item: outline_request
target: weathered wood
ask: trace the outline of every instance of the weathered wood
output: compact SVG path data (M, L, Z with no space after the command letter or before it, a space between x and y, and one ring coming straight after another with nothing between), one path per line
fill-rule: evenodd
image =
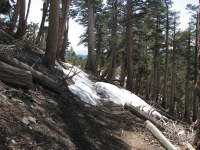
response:
M25 88L27 89L31 87L32 83L32 75L30 71L25 71L21 69L14 67L0 61L0 80L7 83L18 87Z
M149 116L135 107L131 105L127 104L125 104L124 107L125 110L129 110L131 113L135 115L139 118L143 119L144 121L149 120L157 127L162 130L168 130L166 128L161 125L151 118L149 117L151 116Z
M144 125L152 134L161 144L162 146L168 150L177 150L177 148L173 145L172 144L168 139L167 141L167 139L154 125L148 120L147 119L144 123Z
M56 82L39 72L35 70L29 66L25 64L14 58L10 58L6 56L2 55L0 55L0 61L2 61L12 66L23 69L29 71L31 71L33 79L33 81L37 82L42 85L51 90L59 94L63 93L62 92L62 88L61 88L59 83Z

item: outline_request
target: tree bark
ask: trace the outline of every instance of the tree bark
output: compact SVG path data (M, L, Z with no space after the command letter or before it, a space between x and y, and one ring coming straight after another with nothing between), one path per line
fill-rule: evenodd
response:
M43 64L52 71L54 72L55 70L55 63L57 51L58 36L59 22L59 7L60 1L58 0L50 0L50 9L49 22L48 35L47 39L45 55L43 60Z
M39 83L40 84L53 91L59 94L63 93L62 92L62 88L61 90L60 84L57 83L41 73L35 70L29 66L21 62L14 58L10 58L2 55L0 55L0 61L1 61L15 67L29 71L31 71L32 75L34 81Z
M85 67L86 70L89 70L93 72L96 72L95 63L95 59L94 44L94 19L93 14L94 16L93 11L94 11L93 8L94 6L92 0L87 0L88 6L88 56L87 61Z
M144 122L145 127L151 132L156 139L160 142L162 146L168 150L177 150L177 148L172 145L170 141L169 143L169 139L168 141L165 136L152 124L149 120L148 120Z
M128 56L127 61L128 68L127 71L127 78L126 89L130 91L132 91L133 87L133 61L132 52L133 50L132 46L133 48L132 41L132 0L127 0L127 58Z
M0 61L0 80L2 80L2 81L10 84L15 86L23 88L28 89L31 87L32 83L32 75L30 71L25 71L21 69L14 67Z

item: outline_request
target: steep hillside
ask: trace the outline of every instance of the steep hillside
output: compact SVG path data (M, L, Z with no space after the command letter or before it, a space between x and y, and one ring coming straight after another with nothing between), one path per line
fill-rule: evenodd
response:
M103 150L152 150L162 150L164 149L152 135L143 127L143 121L124 109L121 105L117 105L111 102L108 102L101 100L102 105L98 106L92 106L80 101L74 94L69 91L67 85L74 83L69 79L63 86L64 92L60 95L53 92L36 81L29 90L19 88L0 81L0 149L8 149L13 150L24 149L47 150L51 149L56 150L90 150L94 149ZM3 31L4 30L0 30L0 55L8 56L11 58L15 58L26 64L55 81L60 83L63 76L60 72L52 73L40 63L45 52L24 41L17 40ZM96 78L91 73L90 77Z

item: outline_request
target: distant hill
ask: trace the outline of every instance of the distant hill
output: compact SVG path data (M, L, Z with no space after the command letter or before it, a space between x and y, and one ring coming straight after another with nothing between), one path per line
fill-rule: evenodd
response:
M76 54L76 56L81 57L83 58L81 59L86 59L87 57L87 55L84 55Z

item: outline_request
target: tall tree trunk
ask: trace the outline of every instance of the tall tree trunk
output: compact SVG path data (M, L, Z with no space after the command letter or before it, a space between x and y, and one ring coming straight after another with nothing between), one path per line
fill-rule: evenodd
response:
M158 58L159 54L159 48L158 44L159 40L157 36L156 35L156 40L155 38L156 42L154 56L154 75L153 90L153 101L157 101L158 99L158 93L159 95L158 90L158 72L159 62ZM157 16L156 30L160 29L159 28L159 19Z
M41 41L41 37L44 31L45 18L46 18L48 6L49 6L49 0L46 0L43 4L43 8L42 19L40 25L39 31L36 38L35 42L36 46L37 44L38 46Z
M194 66L195 72L194 76L195 80L195 84L197 81L197 77L198 73L197 68L197 62L198 64L197 59L198 48L197 50L198 46L198 40L197 42L198 38L198 11L197 13L196 28L196 32L195 47L195 62ZM193 116L192 120L194 123L197 119L198 107L198 103L196 91L194 91L194 95L193 106Z
M194 145L197 145L197 148L195 149L200 149L200 3L199 1L198 16L198 74L197 81L195 87L198 98L198 116L197 129L194 141Z
M25 17L26 4L26 0L22 0L21 3L20 10L19 25L16 33L15 36L17 39L22 39L25 33L26 24L28 19L30 9L31 1L32 0L29 0L28 7L26 14L26 15Z
M69 18L67 21L66 29L64 35L64 40L61 51L59 55L60 59L63 61L65 61L66 47L67 49L68 43L68 38L69 24Z
M18 17L18 16L20 12L21 0L17 0L16 6L15 7L14 12L9 24L9 32L12 33L13 33L15 27Z
M128 65L127 74L127 80L126 89L130 91L132 91L133 87L133 59L132 55L133 51L132 38L132 0L127 0L127 67Z
M109 71L106 79L108 83L109 82L113 82L111 81L113 80L115 76L116 66L116 45L117 45L116 41L117 37L116 38L117 26L117 0L115 0L114 6L113 9L114 13L113 16L113 20L112 35L112 42L111 51L110 62Z
M94 8L92 0L87 0L88 6L88 57L85 67L86 70L89 70L93 72L96 72L95 63L95 58L94 43L94 25L93 10L93 6Z
M187 62L186 67L186 79L185 94L185 111L184 116L186 121L190 122L190 93L189 84L190 68L190 46L191 48L190 43L190 38L191 34L190 31L191 33L190 28L190 24L189 26L189 31L188 46L187 55L187 59L186 64Z
M49 21L49 25L47 41L45 55L43 60L43 64L47 67L52 71L53 71L56 69L54 68L55 64L56 54L58 38L59 19L59 4L60 4L59 0L50 0L50 10Z
M174 113L174 105L175 89L175 79L176 73L175 68L176 68L175 66L176 52L175 39L176 41L175 35L176 37L176 20L174 15L174 22L173 37L173 54L172 58L173 56L172 61L172 76L171 91L171 95L169 105L169 109L170 113Z
M165 67L164 82L163 92L162 96L163 94L162 101L162 107L165 108L166 108L166 103L167 99L166 101L167 88L168 72L168 47L169 31L169 11L168 13L169 9L167 4L166 8L167 6L166 10L167 8L166 12L167 10L167 14L166 18L167 16L166 23L166 39L165 44L166 48L165 59Z
M57 56L58 58L58 54L59 54L62 41L62 37L63 37L65 31L67 18L68 18L69 8L71 1L72 0L62 0L62 14L59 25L58 41L57 48Z

